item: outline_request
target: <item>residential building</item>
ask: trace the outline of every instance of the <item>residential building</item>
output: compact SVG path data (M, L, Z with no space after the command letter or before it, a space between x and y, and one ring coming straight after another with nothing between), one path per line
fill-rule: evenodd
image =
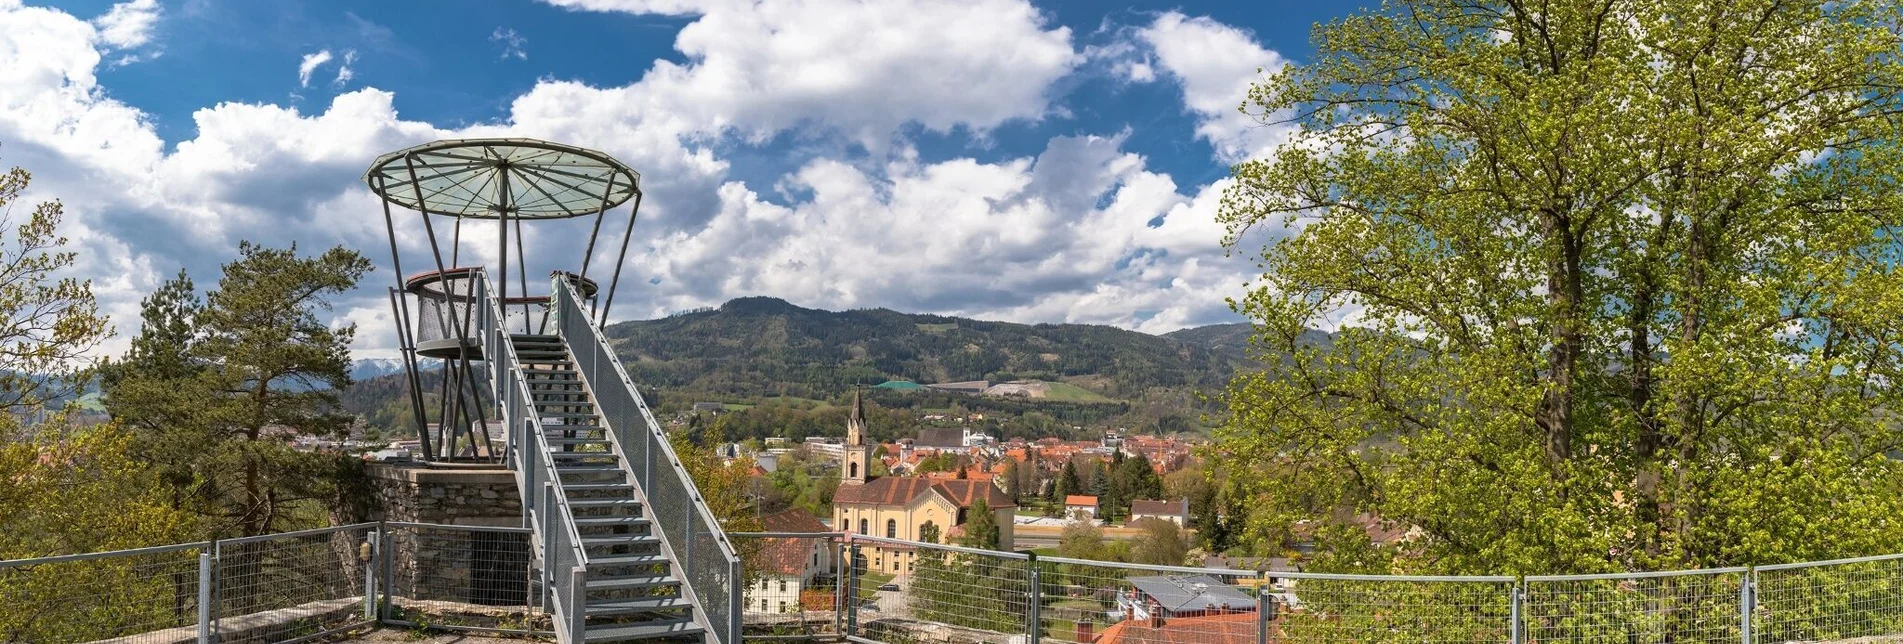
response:
M1068 495L1065 499L1065 517L1084 517L1095 519L1098 515L1099 502L1097 496L1083 495Z
M1118 594L1117 603L1119 615L1126 619L1144 621L1150 620L1228 614L1238 612L1255 612L1258 603L1248 592L1227 584L1212 575L1194 575L1169 575L1133 577L1128 580L1133 588Z
M1129 522L1133 524L1144 519L1156 519L1170 522L1180 527L1186 527L1189 522L1189 512L1187 499L1181 499L1173 501L1141 499L1131 501L1131 512Z
M827 581L835 572L829 539L817 538L779 537L762 539L758 560L762 568L759 579L748 596L748 609L771 613L795 612L800 610L802 592L814 588L831 589ZM764 531L786 533L826 533L830 530L816 518L803 510L791 509L762 517L761 521Z

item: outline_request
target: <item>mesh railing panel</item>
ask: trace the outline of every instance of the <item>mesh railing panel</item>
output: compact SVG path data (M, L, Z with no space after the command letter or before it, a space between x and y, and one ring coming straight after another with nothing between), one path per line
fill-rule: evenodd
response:
M1528 642L1552 641L1633 644L1687 644L1709 642L1738 642L1742 641L1741 588L1748 576L1743 570L1690 572L1681 574L1603 578L1530 578L1526 579L1523 618Z
M1755 589L1756 605L1753 615L1753 628L1759 640L1766 642L1843 640L1903 634L1903 556L1865 560L1756 570Z
M646 499L651 518L685 576L684 582L707 619L711 637L726 643L738 632L742 615L734 604L741 588L737 583L739 560L691 480L667 444L665 435L597 328L583 310L571 283L557 280L554 285L557 326L578 369L588 381L596 406L622 450Z
M1004 644L1024 639L1030 633L1031 585L1029 558L1011 553L976 551L937 545L858 538L850 555L848 634L889 642L959 641Z
M415 291L417 306L415 310L415 342L421 343L462 338L475 339L479 337L473 320L477 316L479 298L477 285L480 273L455 273L441 280L428 283L422 291ZM462 328L459 335L458 324Z
M1330 643L1343 642L1466 643L1512 642L1512 610L1514 583L1511 579L1479 580L1317 575L1292 578L1286 573L1271 573L1268 591L1271 637L1273 641Z
M373 550L365 546L373 541L374 527L361 525L220 542L216 544L215 618L224 641L237 641L240 633L254 639L279 640L318 633L363 621L366 573L373 570Z
M1089 642L1105 638L1134 643L1197 642L1252 644L1258 641L1263 626L1255 597L1260 579L1254 571L1214 571L1184 568L1150 568L1081 560L1041 559L1034 564L1039 573L1038 612L1042 640L1049 642Z
M741 607L746 637L750 639L808 637L837 634L840 614L837 609L842 598L840 544L830 535L783 536L761 537L728 533L745 566Z
M467 626L513 630L546 630L537 589L539 579L531 558L531 530L523 529L404 524L390 524L389 545L391 553L389 589L392 610L385 618L394 622L448 627Z
M201 546L180 546L75 557L59 557L0 562L0 641L55 643L111 639L126 644L166 644L196 635Z

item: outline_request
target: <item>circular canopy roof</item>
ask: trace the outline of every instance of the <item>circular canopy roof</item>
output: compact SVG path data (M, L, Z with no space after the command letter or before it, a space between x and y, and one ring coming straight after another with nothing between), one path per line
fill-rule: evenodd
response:
M433 214L482 219L498 219L506 210L508 218L555 219L593 214L623 204L639 192L637 172L600 151L526 138L441 140L378 156L363 178L370 188L389 203Z

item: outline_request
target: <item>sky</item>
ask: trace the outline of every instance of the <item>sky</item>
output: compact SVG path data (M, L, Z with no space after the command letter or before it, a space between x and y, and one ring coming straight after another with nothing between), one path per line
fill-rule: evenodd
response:
M1252 82L1311 55L1310 26L1356 10L1349 4L1298 2L1107 3L1095 0L566 0L532 2L152 0L28 3L0 0L0 167L22 166L35 174L26 204L58 198L68 214L62 228L118 335L101 350L116 353L138 330L138 301L183 268L205 289L243 240L316 252L338 244L358 249L378 265L357 290L337 299L330 316L357 324L359 357L388 357L397 343L385 289L395 283L380 204L360 178L376 155L437 139L500 136L540 138L602 150L639 171L645 196L614 307L615 319L647 319L758 294L825 309L884 308L1014 321L1109 324L1152 333L1241 319L1227 306L1259 273L1254 257L1282 231L1257 229L1231 253L1216 215L1231 164L1267 153L1288 133L1238 110ZM529 225L526 251L532 276L579 266L587 228L570 222ZM408 271L430 262L420 217L399 217L398 243ZM463 263L494 264L494 233L480 225L464 233ZM612 262L616 244L600 244L594 261Z

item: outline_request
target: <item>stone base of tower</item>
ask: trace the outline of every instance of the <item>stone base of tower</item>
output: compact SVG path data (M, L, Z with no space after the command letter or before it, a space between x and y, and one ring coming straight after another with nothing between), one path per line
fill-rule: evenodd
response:
M499 465L457 464L365 464L368 486L376 501L365 520L429 524L433 526L389 526L394 546L393 590L402 605L427 612L459 612L463 621L484 612L528 605L532 572L530 534L493 528L521 528L524 524L522 505L513 473Z

